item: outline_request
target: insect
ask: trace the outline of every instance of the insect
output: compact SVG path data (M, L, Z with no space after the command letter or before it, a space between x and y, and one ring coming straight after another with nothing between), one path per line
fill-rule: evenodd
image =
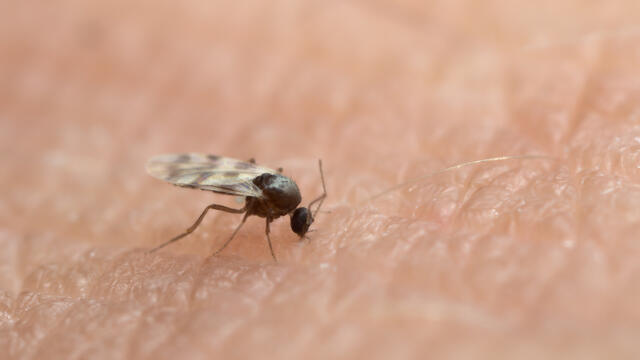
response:
M195 153L161 155L151 158L146 165L147 172L152 176L178 186L211 191L218 193L245 197L245 206L239 209L232 208L214 203L206 207L196 221L184 232L148 251L154 252L192 233L199 226L209 209L244 215L241 222L233 232L230 237L213 255L219 254L233 239L249 216L254 215L267 219L265 231L273 261L277 261L270 238L270 223L281 216L290 215L291 230L303 239L327 195L321 160L318 162L323 190L323 194L311 201L307 207L298 207L301 201L300 192L295 182L290 178L282 175L282 169L275 170L256 165L255 160L243 161L221 156ZM317 204L315 211L311 211L313 204Z

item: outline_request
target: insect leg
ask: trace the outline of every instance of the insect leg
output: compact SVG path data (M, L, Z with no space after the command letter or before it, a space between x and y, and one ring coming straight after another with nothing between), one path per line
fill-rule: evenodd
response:
M214 256L218 255L221 251L225 249L235 236L245 222L247 218L250 214L250 212L246 212L241 222L234 231L230 237L218 250L214 252L213 256Z
M193 232L199 225L202 221L209 209L219 210L231 213L242 213L246 212L246 205L241 209L237 209L231 208L221 205L216 204L212 204L207 206L193 225L190 227L183 233L171 239L148 251L150 253L154 252L182 238Z
M273 258L276 263L277 261L277 259L274 253L272 245L269 234L270 232L270 223L271 219L267 217L266 222L266 227L265 231L267 238L270 251Z
M256 164L256 162L255 158L250 158L247 162L252 164ZM283 169L284 168L280 167L276 169L278 173L282 174L283 173Z

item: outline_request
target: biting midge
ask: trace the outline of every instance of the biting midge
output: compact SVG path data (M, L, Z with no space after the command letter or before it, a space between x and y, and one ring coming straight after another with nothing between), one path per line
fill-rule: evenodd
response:
M283 169L274 170L256 165L253 159L245 162L235 159L206 154L189 153L181 154L160 155L149 160L147 164L147 172L156 178L167 181L178 186L201 189L223 194L241 196L245 198L244 208L236 209L217 204L212 204L206 207L194 224L183 233L153 248L151 253L190 234L199 226L209 209L218 210L233 213L244 214L241 222L229 238L213 255L220 253L231 241L249 216L254 215L267 219L265 231L272 257L277 261L269 235L271 221L285 215L290 215L290 223L292 231L302 238L306 235L327 195L322 168L322 162L318 161L323 189L323 193L306 207L298 207L301 201L300 191L292 179L281 174ZM317 204L314 212L310 208Z

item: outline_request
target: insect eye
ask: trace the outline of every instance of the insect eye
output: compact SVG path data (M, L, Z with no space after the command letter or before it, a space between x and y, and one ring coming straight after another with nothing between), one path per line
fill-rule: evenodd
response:
M305 235L313 221L310 211L306 207L301 207L296 209L293 213L291 217L291 225L292 231L301 237Z

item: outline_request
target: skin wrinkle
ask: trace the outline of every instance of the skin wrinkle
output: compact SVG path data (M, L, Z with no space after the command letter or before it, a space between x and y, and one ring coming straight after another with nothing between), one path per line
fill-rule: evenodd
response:
M137 322L134 327L133 333L134 335L130 338L126 347L127 349L126 353L128 358L132 358L136 357L136 348L135 346L137 338L136 333L142 333L143 329L143 326L145 319L150 312L150 309L143 309L141 312Z
M197 292L203 280L203 271L204 267L207 262L206 258L205 260L201 261L199 268L198 266L198 271L194 281L192 285L192 290L190 291L189 302L189 308L193 308L193 303L194 305L197 293Z
M49 318L44 322L39 322L31 328L28 322L17 323L17 329L31 335L31 339L27 336L27 340L31 340L30 342L31 347L27 351L32 354L36 354L40 352L43 347L42 344L45 343L50 335L47 330L52 329L56 329L66 321L66 314L70 314L77 302L57 296L55 297L47 297L49 301L45 301L31 308L25 315L28 315L22 319L32 320L32 315L39 312L46 313ZM44 324L48 328L41 331ZM31 329L31 334L28 333ZM50 307L46 305L52 305Z
M236 323L231 331L226 333L226 338L232 337L235 334L242 331L242 325L248 323L251 319L251 317L250 317L240 322L236 322ZM169 338L170 339L174 336L178 336L182 329L184 328L178 328L171 337L170 335ZM223 341L223 339L218 338L216 341L219 343ZM234 279L238 278L234 274ZM258 312L254 310L252 313L256 313ZM201 274L204 271L200 271ZM200 285L202 284L197 284ZM185 325L186 327L186 322Z

